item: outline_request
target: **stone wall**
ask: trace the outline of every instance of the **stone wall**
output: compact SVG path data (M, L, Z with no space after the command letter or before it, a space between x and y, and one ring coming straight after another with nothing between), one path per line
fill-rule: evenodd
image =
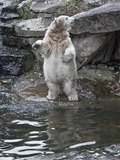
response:
M76 22L72 29L70 33L77 52L77 56L78 68L88 64L89 62L93 64L98 63L105 63L109 61L113 58L118 61L120 60L120 47L119 43L120 25L120 4L119 0L93 0L95 1L87 0L83 0L80 5L80 9L82 6L82 13L81 11L75 15L73 15L76 20ZM29 54L31 55L31 50L34 53L31 48L31 45L38 39L42 39L48 26L54 18L54 17L58 15L58 10L65 5L62 0L57 1L55 0L48 1L42 0L18 0L14 1L10 1L7 5L4 0L3 1L1 19L1 25L3 37L3 43L8 46L21 48L29 50ZM31 69L31 65L27 68ZM33 61L34 57L32 60Z

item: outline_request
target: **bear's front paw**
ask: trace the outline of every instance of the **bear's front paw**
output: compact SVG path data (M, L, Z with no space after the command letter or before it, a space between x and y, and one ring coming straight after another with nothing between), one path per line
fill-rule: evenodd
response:
M42 44L42 40L39 40L35 42L32 46L32 48L36 49L40 47Z
M69 62L73 57L73 55L71 54L64 54L62 58L63 60L63 62Z

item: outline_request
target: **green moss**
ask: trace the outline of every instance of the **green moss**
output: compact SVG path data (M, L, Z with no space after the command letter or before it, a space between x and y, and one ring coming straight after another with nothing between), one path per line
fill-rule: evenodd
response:
M19 15L21 19L26 20L30 18L30 13L25 11L22 11Z
M59 9L58 14L64 14L71 15L76 14L76 13L81 11L81 2L84 0L64 0L63 2L63 6Z

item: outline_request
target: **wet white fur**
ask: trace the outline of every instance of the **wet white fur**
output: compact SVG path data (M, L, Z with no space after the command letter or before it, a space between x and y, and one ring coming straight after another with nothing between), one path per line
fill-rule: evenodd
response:
M39 48L42 53L44 60L43 68L44 72L45 80L49 89L47 99L56 99L59 94L61 90L65 93L70 101L76 101L78 100L78 96L76 90L77 68L76 70L76 53L68 31L70 28L74 20L72 17L64 16L60 16L53 21L48 28L48 29L43 40L39 40L34 43L32 47L34 48L39 46Z

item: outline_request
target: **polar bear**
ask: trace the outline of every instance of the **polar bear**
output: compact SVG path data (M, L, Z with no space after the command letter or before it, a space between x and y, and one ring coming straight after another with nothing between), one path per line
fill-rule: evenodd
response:
M32 46L34 48L40 49L42 55L44 59L43 69L45 80L49 89L48 94L46 98L50 100L52 100L56 99L59 94L60 94L61 90L65 93L69 100L70 101L78 101L78 97L76 89L77 87L77 75L76 56L75 48L74 46L69 35L69 30L74 23L74 18L68 16L62 15L57 18L51 23L46 32L45 37L41 40L36 41Z

